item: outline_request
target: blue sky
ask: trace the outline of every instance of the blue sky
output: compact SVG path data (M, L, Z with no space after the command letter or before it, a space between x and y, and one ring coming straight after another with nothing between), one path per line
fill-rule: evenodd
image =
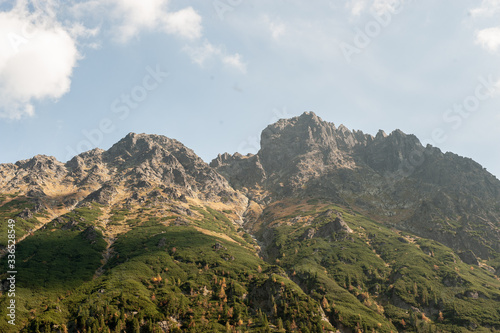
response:
M219 0L190 1L162 0L87 0L73 1L51 0L0 1L0 163L13 162L39 154L51 155L63 161L82 151L97 147L106 149L130 132L160 134L180 140L207 162L222 152L257 152L261 129L278 119L299 115L305 111L313 111L325 120L372 134L381 129L387 132L397 129L417 135L421 141L474 159L495 175L500 177L500 83L500 1L354 0L307 1Z

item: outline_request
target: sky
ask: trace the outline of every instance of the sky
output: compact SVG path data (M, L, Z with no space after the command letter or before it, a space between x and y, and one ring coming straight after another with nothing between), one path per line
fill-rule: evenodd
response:
M374 135L381 129L388 133L398 128L417 137L423 142L473 159L500 178L500 0L405 0L286 0L191 0L79 0L0 0L0 163L10 163L40 154L51 155L64 162L81 152L98 147L107 149L130 132L159 134L179 140L208 162L220 153L255 153L259 148L260 133L268 124L312 111L326 121Z

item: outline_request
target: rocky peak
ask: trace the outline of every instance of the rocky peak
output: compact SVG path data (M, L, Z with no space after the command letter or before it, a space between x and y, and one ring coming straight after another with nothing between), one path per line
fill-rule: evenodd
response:
M304 112L301 116L288 119L282 119L275 123L268 126L262 131L261 138L261 151L274 151L276 148L286 144L297 153L305 153L311 150L319 147L336 146L335 137L335 132L336 128L334 124L326 122L312 112Z
M282 119L264 129L261 135L261 148L258 153L262 166L268 175L296 173L298 170L303 169L302 164L306 163L318 169L323 169L323 164L333 162L339 159L339 155L335 135L336 128L334 124L326 122L311 112L306 112L300 116L289 119Z
M380 140L381 140L387 137L387 135L381 128L377 133L375 137L375 139Z
M407 134L400 130L401 129L397 129L393 131L387 136L385 141L386 141L393 145L394 146L408 146L411 148L413 148L417 146L423 147L418 139L415 135L411 134Z
M216 172L190 149L178 141L161 135L155 135L130 133L104 153L104 159L110 167L115 167L128 181L129 186L148 187L160 185L173 189L183 195L190 197L197 197L204 200L212 200L219 201L223 196L225 200L244 200L229 185L226 179Z
M337 128L334 124L323 120L312 112L306 112L299 116L288 119L282 119L264 129L261 136L261 148L256 157L250 157L242 164L242 158L236 154L232 156L228 154L218 156L211 165L229 179L232 184L239 183L249 171L248 164L254 164L259 171L259 175L252 178L249 185L257 183L256 179L265 180L270 184L284 184L275 190L286 193L301 188L311 179L315 179L338 169L353 169L359 167L359 163L373 165L378 169L384 167L387 160L393 165L399 165L403 157L409 154L405 151L412 151L411 144L401 152L393 146L404 145L408 141L412 141L414 137L409 137L399 130L387 135L381 130L375 138L360 131L352 131L342 124ZM393 153L397 157L389 157Z
M131 193L136 190L152 187L161 187L180 196L196 198L210 201L245 202L245 198L233 190L226 179L216 172L191 150L178 141L159 135L130 133L108 150L95 149L79 154L64 164L51 157L40 155L12 164L0 165L0 174L5 177L0 182L0 187L8 191L26 188L32 193L34 189L40 198L45 193L50 193L55 187L59 192L72 191L75 185L83 193L93 193L86 200L107 204L117 193L116 188L121 186ZM71 204L78 204L73 197Z
M218 156L210 162L210 166L216 168L221 166L225 164L229 161L233 160L234 158L238 158L242 156L241 154L237 153L233 154L235 155L230 155L228 152L222 154L218 154Z
M160 155L160 151L166 148L180 143L175 140L162 136L156 135L140 134L130 133L112 146L109 150L105 152L105 157L107 162L121 166L126 165L138 164L149 158Z
M58 161L55 157L43 155L37 155L29 159L19 161L14 164L22 169L29 170L33 172L48 172L46 171L60 172L65 169L64 164Z
M64 164L58 161L55 157L43 155L37 155L32 158L15 162L15 168L10 170L6 176L7 180L10 178L9 182L5 184L7 189L13 189L22 184L28 185L29 189L40 189L39 186L48 183L53 183L66 176L67 170Z

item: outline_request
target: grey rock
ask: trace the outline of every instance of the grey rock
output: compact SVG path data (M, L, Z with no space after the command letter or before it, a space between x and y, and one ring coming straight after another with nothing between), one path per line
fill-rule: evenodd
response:
M316 230L312 228L308 228L301 237L301 241L302 240L312 239L316 233Z
M91 226L82 231L82 237L87 240L91 242L93 245L97 240L97 239L99 236L99 234L94 226Z
M31 210L27 208L25 208L22 212L17 215L19 217L23 219L29 219L33 217L33 214Z
M104 205L109 205L118 192L114 186L110 184L106 184L101 187L101 188L96 191L95 191L86 197L81 204L82 205L85 203L91 202L95 202Z
M474 253L473 251L469 250L468 251L459 253L458 254L460 258L463 262L468 264L471 265L479 265L479 263L478 259Z
M220 250L226 250L227 248L223 246L223 245L218 242L216 242L212 247L213 249L217 251Z
M332 236L332 234L340 233L344 233L348 234L353 232L352 230L347 224L344 220L338 217L335 217L334 221L329 222L323 226L319 228L315 236L320 237L327 238Z

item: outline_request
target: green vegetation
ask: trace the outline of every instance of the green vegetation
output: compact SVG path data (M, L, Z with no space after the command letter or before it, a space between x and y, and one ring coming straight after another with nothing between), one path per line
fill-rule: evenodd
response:
M99 267L106 244L99 231L86 232L54 230L43 230L19 244L17 251L17 265L19 272L19 286L29 288L33 291L43 289L75 288L85 281L91 279L95 271ZM88 237L92 232L96 233Z
M119 222L124 221L127 215L130 214L130 210L122 208L123 209L113 209L111 212L111 223L114 224L119 224L116 222Z
M17 276L17 323L22 332L161 332L167 328L172 332L325 332L341 325L357 332L466 332L473 329L494 331L500 329L500 282L492 273L480 267L464 264L453 251L440 243L393 230L360 214L318 199L310 199L307 203L277 204L267 209L262 216L261 228L257 235L265 244L264 261L255 252L252 237L228 218L233 211L218 211L208 207L190 206L197 216L184 216L189 225L164 224L177 216L156 214L156 207L134 211L117 206L110 209L110 223L129 227L113 241L110 260L102 261L107 245L98 222L104 207L94 203L76 209L54 220L18 245L16 254ZM17 197L0 207L1 216L12 217L33 205L27 199ZM328 228L338 213L354 232L334 231ZM36 216L26 221L16 217L20 230L37 226ZM0 301L0 315L4 317L8 298L2 297ZM0 321L0 332L16 332L4 321ZM498 268L499 257L493 257L487 263ZM0 263L6 268L6 257Z
M18 252L19 272L18 296L22 301L18 308L18 322L23 332L47 332L57 329L85 332L161 332L161 327L170 327L171 331L212 332L244 331L257 332L285 331L322 332L323 328L334 329L319 316L320 304L289 279L280 267L267 264L247 248L237 243L205 234L189 226L166 226L160 223L161 218L152 218L135 225L130 231L119 236L113 245L114 255L104 267L105 273L98 277L94 274L99 267L106 244L99 230L92 226L101 211L97 205L77 209L52 222L45 228L20 244ZM216 210L206 209L204 225L209 218L231 228L230 220ZM10 332L8 324L0 323L0 331ZM7 298L3 298L1 303L3 312Z
M249 241L249 239L239 235L233 222L222 213L209 207L205 207L205 209L195 206L190 206L191 209L199 213L204 217L201 221L193 220L194 224L203 228L209 230L220 233L224 233L233 239L237 242L243 245L248 247L252 247L253 241ZM245 232L239 234L245 234Z
M16 245L16 298L17 323L25 323L36 317L38 320L63 323L69 314L61 301L70 294L83 283L90 281L101 264L102 255L107 243L103 240L101 232L93 227L92 223L99 214L99 209L96 205L89 208L79 208L50 223L45 227L23 241ZM8 214L17 215L23 208L30 208L29 203L25 202L12 203L16 210L10 209ZM11 332L13 328L4 321L0 321L0 332ZM7 305L8 298L3 297L0 302L3 312ZM7 268L6 256L1 261L2 267ZM16 227L24 220L16 218ZM2 280L7 279L7 274L5 273L0 276ZM75 225L69 222L79 221ZM44 326L40 326L40 330L44 330Z
M40 224L37 217L43 216L44 212L41 212L28 219L23 219L18 216L23 210L27 209L31 210L34 208L35 204L25 197L19 197L10 194L1 196L3 203L8 197L12 200L0 206L0 230L3 230L0 234L0 247L3 247L7 246L7 234L6 232L9 219L15 219L16 240L24 236Z
M364 332L375 330L380 332L399 331L459 331L466 327L495 327L500 330L500 282L489 271L465 264L448 248L437 242L413 237L409 234L399 233L358 214L350 213L341 207L330 205L316 211L299 210L280 219L277 224L275 219L265 220L273 223L273 242L267 246L269 260L279 263L309 295L329 306L325 311L332 322L339 322L348 327L358 327ZM331 219L320 214L328 209L341 213L346 223L355 231L351 234L340 232L325 236L303 237L309 229L317 230ZM282 223L299 216L306 217L313 223ZM269 236L269 224L264 223L262 230ZM271 211L263 216L274 216Z

